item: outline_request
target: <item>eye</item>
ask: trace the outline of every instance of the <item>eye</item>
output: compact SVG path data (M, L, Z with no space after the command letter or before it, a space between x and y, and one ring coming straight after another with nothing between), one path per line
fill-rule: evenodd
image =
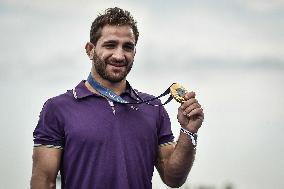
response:
M106 43L108 44L104 44L103 46L108 49L112 49L115 48L116 45L113 43Z
M134 50L134 45L132 44L125 44L123 47L126 51L130 52Z

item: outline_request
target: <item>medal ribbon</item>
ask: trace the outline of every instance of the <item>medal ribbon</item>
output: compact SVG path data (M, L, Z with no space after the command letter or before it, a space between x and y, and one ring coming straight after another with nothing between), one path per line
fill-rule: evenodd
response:
M135 102L129 102L123 99L118 95L117 95L112 91L110 89L106 88L100 84L92 77L91 73L90 73L87 80L94 89L101 95L113 101L124 104L140 104L145 103L149 105L156 106L161 106L158 104L154 104L148 103L164 96L165 96L170 93L170 86L167 90L157 97L152 98L147 100L143 100L137 93L137 92L130 87L133 92L139 99L139 101ZM174 98L170 95L168 99L163 103L160 105L164 105L170 102L170 101Z

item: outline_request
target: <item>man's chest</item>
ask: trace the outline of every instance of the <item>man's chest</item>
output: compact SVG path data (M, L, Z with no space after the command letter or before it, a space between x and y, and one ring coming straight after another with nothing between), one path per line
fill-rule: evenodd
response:
M115 104L113 108L109 105L107 101L100 101L92 104L81 104L70 111L65 119L64 126L66 145L76 143L76 145L90 145L94 146L119 142L128 142L137 143L137 145L148 143L157 143L157 129L158 119L155 111L150 111L139 106L135 107L131 106L131 105ZM115 113L112 112L114 107Z

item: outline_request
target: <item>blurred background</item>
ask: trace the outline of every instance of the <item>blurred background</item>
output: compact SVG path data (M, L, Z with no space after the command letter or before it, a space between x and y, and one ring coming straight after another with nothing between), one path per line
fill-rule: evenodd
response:
M109 0L68 0L1 0L0 5L0 91L0 128L0 189L17 189L28 188L31 174L33 137L32 133L38 121L38 116L44 102L49 98L71 89L88 76L91 64L85 53L84 46L89 39L90 26L95 17L106 8L116 6L129 10L137 20L140 33L134 66L128 79L135 88L159 96L172 82L178 82L197 93L197 97L205 112L205 120L200 130L196 160L188 179L183 189L284 189L284 108L284 0L208 0L200 1L188 0L172 1L168 0L144 1L123 0L119 1ZM179 126L176 118L178 103L172 101L166 108L172 120L172 128L176 138L179 134ZM166 188L155 171L153 179L153 189L162 189Z

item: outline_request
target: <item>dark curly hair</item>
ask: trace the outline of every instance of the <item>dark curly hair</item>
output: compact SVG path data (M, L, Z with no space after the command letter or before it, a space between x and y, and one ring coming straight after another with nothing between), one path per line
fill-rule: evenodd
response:
M104 14L99 14L95 20L93 21L90 32L90 42L96 45L96 44L98 40L101 36L101 32L102 28L106 25L121 26L129 25L132 29L135 37L135 44L136 44L138 40L139 34L137 26L137 23L132 16L129 11L127 11L117 7L113 7L115 8L109 8L105 10Z

